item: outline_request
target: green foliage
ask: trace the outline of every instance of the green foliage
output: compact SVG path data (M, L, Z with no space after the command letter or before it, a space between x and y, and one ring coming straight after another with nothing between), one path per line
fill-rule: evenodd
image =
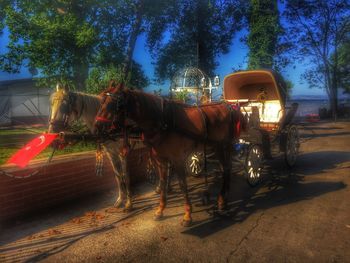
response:
M284 78L284 79L286 86L286 92L287 98L290 98L292 89L294 88L294 83L290 80Z
M10 4L10 0L1 0L0 3L0 37L2 33L2 31L5 25L5 21L6 11L7 8Z
M53 0L33 1L17 0L12 2L4 11L5 22L10 32L10 41L8 47L8 52L0 56L0 68L6 72L17 73L23 65L31 69L37 69L42 77L39 84L47 86L58 80L69 83L79 90L83 90L91 68L100 67L104 68L112 64L114 66L121 64L125 59L125 48L127 44L130 24L133 16L133 10L127 1L97 0ZM146 77L135 74L131 75L137 79ZM144 74L139 69L137 73Z
M346 60L346 55L341 55L341 47L346 45L350 30L350 4L348 0L333 0L329 1L317 0L301 0L297 1L289 0L287 2L285 14L290 25L288 29L290 42L294 45L297 56L301 62L305 62L307 57L307 63L310 68L302 75L303 79L307 81L311 87L324 88L329 96L333 117L336 118L337 109L338 91L339 86L342 82L341 77L341 67L342 59Z
M121 66L116 67L116 66L111 65L108 67L97 67L91 70L87 82L87 90L89 93L98 94L108 87L109 81L113 79L119 82L124 82L128 87L132 88L141 89L145 87L150 83L147 77L145 77L140 65L134 62L133 67L130 74L126 79L123 70ZM133 73L136 77L130 77Z
M182 102L187 103L190 99L190 95L189 91L185 90L187 89L183 89L179 91L174 93L173 94L174 99Z
M276 51L278 35L281 32L279 22L279 15L277 5L277 0L250 0L250 10L248 15L249 31L247 42L249 49L249 60L248 67L249 69L272 68L274 63L274 58Z
M339 58L338 64L339 62L339 69L338 73L339 79L339 85L346 93L350 93L350 51L349 53L350 47L350 39L349 37L339 49L338 60Z
M241 22L245 6L245 1L236 0L228 1L216 1L200 0L196 1L182 0L180 9L174 13L176 20L170 32L170 40L165 43L160 43L156 53L152 55L156 58L155 72L158 80L161 81L172 78L176 72L186 67L198 67L210 76L214 74L214 71L217 66L217 60L218 55L228 52L234 33L241 28Z
M137 38L141 33L145 33L147 37L147 42L149 49L156 50L158 46L162 39L162 35L170 24L175 20L175 15L179 1L175 0L132 0L128 1L129 5L133 7L133 18L131 24L126 56L124 71L127 75L132 65L132 58Z

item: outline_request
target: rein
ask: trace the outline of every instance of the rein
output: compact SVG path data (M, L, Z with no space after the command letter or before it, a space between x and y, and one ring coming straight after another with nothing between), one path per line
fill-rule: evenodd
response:
M232 137L230 137L223 141L213 140L208 137L208 117L201 107L197 105L197 109L201 117L202 124L204 128L204 134L198 134L179 127L176 125L174 116L175 114L175 107L176 103L162 98L158 98L160 102L153 101L148 103L159 104L160 112L158 122L156 122L154 129L145 130L143 138L148 137L150 138L145 141L153 146L157 145L162 140L160 139L164 136L164 132L175 132L182 135L205 144L210 143L210 144L219 142L230 143L232 142L234 127L233 128L234 121L233 110L229 104L223 103L226 105L230 115L230 121L231 123L229 132ZM130 107L128 102L130 101L129 96L132 96L132 100L136 102L134 106L142 104L142 100L132 92L127 92L125 97L126 101L121 103ZM128 146L128 130L124 122L122 129L123 127L124 146ZM115 119L109 120L103 117L96 117L96 120L100 121L104 123L110 123L115 121ZM123 110L124 117L124 121L125 121L131 117L126 113L130 110L126 109L127 110ZM118 97L113 95L115 94L108 93L107 96L113 96L117 101ZM143 111L140 108L139 111Z
M208 118L207 116L200 106L197 106L197 110L199 111L204 129L204 135L199 135L188 131L184 129L181 129L176 126L174 115L174 102L170 101L160 98L161 102L161 111L160 124L158 125L161 129L161 131L154 131L154 138L160 133L167 131L170 132L172 131L187 137L201 142L205 145L208 143L216 143L219 141L208 139L208 126L207 122ZM230 106L225 103L229 107L231 117L230 118L233 122L233 110ZM233 140L230 138L228 138L227 143L231 142ZM232 134L232 128L234 127L230 126L230 134ZM161 136L160 135L158 139L160 142Z
M112 122L112 121L106 118L102 117L99 117L99 116L94 119L97 121L99 121L104 123L108 123Z

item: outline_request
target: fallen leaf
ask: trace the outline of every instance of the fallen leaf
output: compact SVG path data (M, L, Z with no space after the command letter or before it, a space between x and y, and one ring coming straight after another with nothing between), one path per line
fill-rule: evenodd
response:
M27 240L31 240L35 238L35 236L33 235L31 235L27 237Z
M48 234L51 235L57 235L62 233L62 232L56 229L50 229L49 231L48 229Z
M111 207L104 210L106 211L104 212L109 213L119 213L120 212L120 208Z
M82 218L74 218L70 221L73 223L78 224L82 223Z
M105 215L101 214L96 214L95 217L97 220L101 220L105 218Z
M162 241L166 241L168 238L168 237L161 236Z
M347 228L350 228L350 225L346 225Z
M91 217L95 216L96 212L94 211L88 211L90 212L86 212L85 215L87 217Z

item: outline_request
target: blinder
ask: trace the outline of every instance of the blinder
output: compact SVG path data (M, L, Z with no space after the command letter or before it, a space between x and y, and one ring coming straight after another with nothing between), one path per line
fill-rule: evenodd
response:
M69 92L68 95L68 99L66 98L63 99L61 104L58 110L62 115L62 120L56 120L50 121L51 125L55 126L59 128L67 128L68 124L69 118L71 114L74 110L74 106L76 102L77 98L77 96L75 93Z

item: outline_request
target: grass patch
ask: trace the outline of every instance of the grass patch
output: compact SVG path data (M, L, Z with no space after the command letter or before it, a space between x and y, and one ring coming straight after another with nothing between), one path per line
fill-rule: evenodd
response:
M14 129L0 129L0 136L5 135L15 135L32 134L40 134L46 131L47 129L46 127L43 127L39 128L32 128Z
M0 165L5 164L12 155L20 149L26 144L34 138L46 131L46 127L34 127L36 128L20 129L0 129ZM87 151L96 150L96 143L92 142L81 142L73 145L67 145L64 149L60 150L56 150L54 156L62 155L66 154L77 153ZM49 146L42 152L37 156L33 159L48 158L51 154L53 149Z
M87 151L96 150L96 144L94 143L77 143L77 144L70 146L65 147L63 150L56 150L54 156L82 152ZM0 165L1 165L5 164L10 157L16 152L20 149L17 147L8 147L6 148L1 148L0 151ZM51 155L52 151L52 147L48 147L42 152L37 156L33 159L47 158Z

